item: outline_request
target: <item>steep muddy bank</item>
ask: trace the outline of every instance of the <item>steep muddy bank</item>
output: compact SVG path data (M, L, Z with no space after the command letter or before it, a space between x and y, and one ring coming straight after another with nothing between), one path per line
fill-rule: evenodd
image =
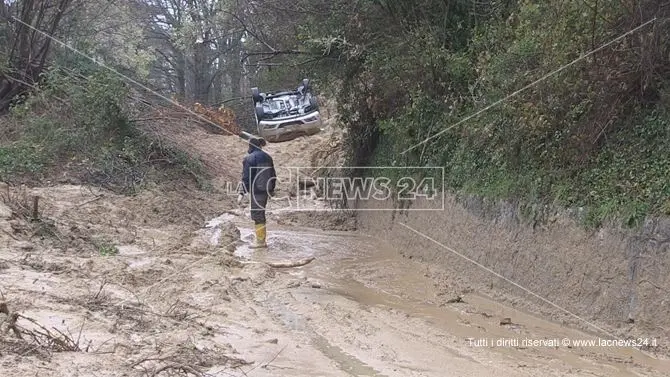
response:
M472 289L499 299L504 299L518 307L603 335L593 324L615 336L643 336L657 339L657 351L667 350L670 333L670 298L667 293L670 288L670 219L648 220L640 230L619 229L611 227L589 232L581 227L570 214L554 214L541 223L525 221L518 206L508 203L490 203L474 198L460 199L447 195L443 211L421 211L432 207L417 201L409 209L383 212L363 211L358 213L358 228L392 242L405 257L430 262L435 278L459 289ZM392 208L387 202L366 202L364 209ZM572 313L564 312L510 282L514 282ZM505 277L507 281L462 257L467 257Z

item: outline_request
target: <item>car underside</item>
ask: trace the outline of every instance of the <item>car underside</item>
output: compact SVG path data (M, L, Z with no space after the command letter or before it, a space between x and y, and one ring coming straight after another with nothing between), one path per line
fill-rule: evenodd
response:
M318 109L318 103L309 86L309 80L305 79L302 85L294 91L284 91L272 93L260 93L257 88L252 89L252 93L259 135L270 142L288 141L301 136L308 136L319 132L322 123Z

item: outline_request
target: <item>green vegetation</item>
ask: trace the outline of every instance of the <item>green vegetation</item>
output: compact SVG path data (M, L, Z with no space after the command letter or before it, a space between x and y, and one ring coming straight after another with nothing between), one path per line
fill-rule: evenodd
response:
M342 121L349 131L350 164L384 166L445 166L447 189L497 199L519 200L530 208L545 204L585 208L585 225L596 226L610 218L635 227L648 215L670 215L670 56L667 41L670 35L667 9L657 0L623 2L618 0L465 2L379 0L364 2L353 15L346 12L330 14L330 22L308 25L305 46L317 47L325 57L319 69L321 82L342 82L337 93ZM658 19L612 43L617 38L654 18ZM439 136L417 145L439 131ZM565 66L554 75L545 75Z
M128 194L134 193L150 182L182 178L186 176L194 177L200 185L205 183L204 170L199 162L188 157L185 153L162 145L157 141L137 128L128 118L127 102L128 88L111 73L101 69L92 68L82 73L73 74L71 70L65 70L55 67L46 73L41 86L17 105L2 120L4 128L10 130L8 138L0 146L0 181L19 182L48 178L90 183Z
M88 54L182 102L240 107L239 122L253 124L247 88L286 89L308 76L320 95L336 98L341 123L347 128L350 166L443 166L447 189L496 199L517 200L529 211L549 205L584 209L585 224L595 226L610 218L634 226L648 215L670 215L670 137L670 8L661 0L578 0L556 1L524 0L360 0L176 1L165 7L163 2L129 1L111 8L107 1L63 2L71 12L36 6L34 0L0 1L0 14L11 14L30 23L37 19L40 30L55 30ZM65 166L82 166L87 181L120 186L131 192L142 185L155 162L168 160L168 164L189 171L199 170L177 153L162 147L140 133L127 118L124 96L129 89L70 52L52 46L47 39L29 29L0 26L0 62L0 114L14 104L8 124L9 140L0 146L0 178L39 174ZM86 78L73 78L72 71ZM96 30L117 30L111 34Z
M102 241L102 242L95 243L98 251L101 256L114 256L118 254L119 252L118 247L116 246L112 243L106 241Z

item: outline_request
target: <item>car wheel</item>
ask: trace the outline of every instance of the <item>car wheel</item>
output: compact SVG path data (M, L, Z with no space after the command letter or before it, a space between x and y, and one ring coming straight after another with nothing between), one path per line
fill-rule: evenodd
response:
M263 119L265 116L265 112L263 106L259 104L255 108L256 116L259 121Z
M314 96L310 96L309 102L310 106L313 110L317 110L318 108L318 102L316 97Z
M252 91L252 97L255 103L261 102L262 100L262 96L261 96L258 88L256 87L255 87L251 89Z

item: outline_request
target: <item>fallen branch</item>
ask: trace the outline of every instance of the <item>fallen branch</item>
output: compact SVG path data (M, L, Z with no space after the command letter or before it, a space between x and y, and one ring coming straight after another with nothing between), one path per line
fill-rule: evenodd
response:
M52 329L58 334L51 333L51 331L33 319L19 314L18 317L26 320L34 324L37 328L31 330L18 326L21 333L32 338L37 345L51 351L60 352L81 352L82 350L77 342L69 335L67 335L55 328Z
M100 195L92 199L88 200L76 205L78 207L80 207L91 203L101 199L104 197L104 193L103 195Z
M0 327L4 325L5 331L9 332L11 330L18 339L23 339L20 331L16 323L18 319L18 313L10 312L6 303L1 301L0 306L0 314L4 314L4 316L0 317ZM5 334L0 334L1 335Z
M261 367L266 368L284 351L284 350L287 346L286 344L283 348L278 351L272 359L267 362Z
M263 364L258 364L253 367L247 371L245 373L242 369L242 373L246 376L253 371L259 367L266 369L284 350L287 346L286 345L278 351L274 356L274 357L267 362Z
M289 268L300 267L308 264L313 261L316 257L311 257L303 259L296 261L290 261L270 262L266 262L267 265L271 267L278 268Z
M148 377L157 377L160 375L178 375L211 376L200 369L207 365L227 366L232 369L236 369L251 364L243 360L230 357L223 355L215 350L211 350L208 352L195 349L187 349L177 349L163 356L147 356L128 365L130 369L143 369L143 376ZM226 375L233 375L220 370L219 373Z

